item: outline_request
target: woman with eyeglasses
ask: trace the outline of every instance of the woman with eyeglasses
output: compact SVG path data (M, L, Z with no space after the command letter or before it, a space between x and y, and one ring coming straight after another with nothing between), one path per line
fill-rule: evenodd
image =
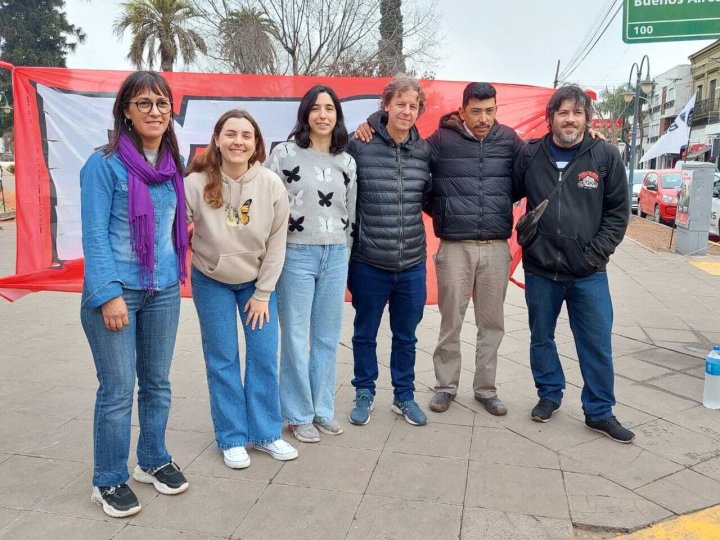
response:
M310 443L320 441L320 432L329 435L340 435L344 431L334 414L337 349L340 337L348 266L348 256L355 215L356 167L354 159L344 150L348 140L341 104L332 88L320 85L310 89L301 100L297 115L297 121L288 141L277 145L270 156L270 167L284 179L291 207L287 250L284 267L278 283L278 298L281 328L281 355L280 388L282 415L294 437L303 442Z
M85 275L81 306L81 321L93 356L99 383L94 411L94 461L92 502L98 503L109 517L125 517L138 513L142 506L127 483L133 400L136 377L138 382L138 405L139 435L136 466L132 475L136 481L152 484L161 494L174 495L188 490L189 484L166 448L165 435L171 401L169 374L178 325L180 302L179 282L185 280L188 239L185 218L183 167L172 123L172 93L166 80L156 72L143 71L130 74L120 86L113 106L114 130L108 143L90 157L80 172L81 196L82 242L85 261Z

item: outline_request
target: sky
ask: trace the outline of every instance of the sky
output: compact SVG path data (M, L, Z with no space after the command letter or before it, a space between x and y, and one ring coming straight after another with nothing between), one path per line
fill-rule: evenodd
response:
M438 12L442 14L438 26L442 41L440 60L435 68L436 78L441 80L480 81L552 86L558 59L563 70L593 27L607 0L437 0ZM656 76L679 64L689 64L688 55L708 46L713 41L683 41L667 43L626 45L622 40L622 16L620 12L595 47L568 80L599 92L606 86L615 87L627 83L633 62L640 63L645 53L650 58L650 76ZM121 2L113 0L66 0L66 10L69 21L85 31L87 39L67 61L68 67L95 69L133 69L126 59L129 37L120 42L112 33L112 22L119 12Z

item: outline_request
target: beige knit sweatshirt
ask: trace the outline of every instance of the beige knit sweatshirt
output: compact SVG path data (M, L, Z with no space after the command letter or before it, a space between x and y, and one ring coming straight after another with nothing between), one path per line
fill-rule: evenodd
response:
M217 209L211 208L204 199L204 189L207 183L207 175L203 173L191 173L185 180L186 215L188 224L195 223L191 244L193 253L192 264L206 276L226 284L240 284L256 280L254 298L267 302L282 271L285 255L289 206L287 192L280 178L275 173L256 162L245 174L235 181L222 174L222 187L223 206Z

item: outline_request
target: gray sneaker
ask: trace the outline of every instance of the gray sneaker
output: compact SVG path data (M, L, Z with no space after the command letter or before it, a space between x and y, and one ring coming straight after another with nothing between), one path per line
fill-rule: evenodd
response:
M476 401L480 402L489 413L498 416L502 416L507 414L507 409L503 402L496 396L494 396L487 398L483 398L475 396Z
M311 422L307 424L291 425L288 427L295 438L302 442L308 443L319 442L320 440L320 435L317 429Z
M339 435L343 433L343 429L339 422L334 418L329 419L325 420L315 419L312 424L321 432L330 435Z

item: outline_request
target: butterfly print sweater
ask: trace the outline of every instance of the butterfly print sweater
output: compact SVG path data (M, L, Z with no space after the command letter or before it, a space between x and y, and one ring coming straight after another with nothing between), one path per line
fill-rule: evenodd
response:
M356 189L356 167L354 159L346 152L335 155L299 147L294 141L279 143L272 151L268 160L269 167L280 176L288 193L290 216L288 224L288 243L301 244L325 245L346 243L351 248L351 234L354 229Z
M214 209L204 199L204 189L207 183L207 175L203 173L191 173L185 180L186 215L188 224L194 223L192 241L192 265L207 276L223 283L238 284L256 281L254 297L259 300L267 301L275 287L284 263L289 211L287 194L282 181L274 172L256 163L242 176L235 181L222 174L222 186L223 207Z

